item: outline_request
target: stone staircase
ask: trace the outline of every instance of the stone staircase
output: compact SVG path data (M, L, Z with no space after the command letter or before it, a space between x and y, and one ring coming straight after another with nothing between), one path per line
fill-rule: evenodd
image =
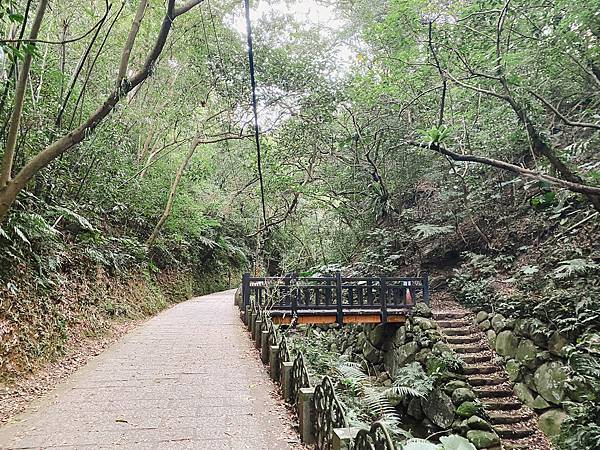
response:
M433 317L436 321L450 348L458 354L465 364L464 373L468 382L484 407L490 423L502 441L502 449L550 450L551 446L546 438L537 426L537 416L530 408L526 406L515 396L513 388L504 369L496 360L496 355L490 348L484 333L474 324L472 312L457 304L455 308L438 311L433 310Z

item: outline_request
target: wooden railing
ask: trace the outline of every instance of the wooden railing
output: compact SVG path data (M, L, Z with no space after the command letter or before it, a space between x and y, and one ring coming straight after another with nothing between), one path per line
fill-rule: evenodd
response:
M389 313L408 313L419 300L429 304L429 283L427 274L421 277L343 277L339 271L334 276L316 277L299 277L295 276L275 277L253 277L247 273L243 275L242 286L243 309L257 304L261 309L269 311L271 315L281 315L288 314L294 316L329 313L335 313L339 324L343 324L344 314L367 314L380 311L382 322L386 322Z

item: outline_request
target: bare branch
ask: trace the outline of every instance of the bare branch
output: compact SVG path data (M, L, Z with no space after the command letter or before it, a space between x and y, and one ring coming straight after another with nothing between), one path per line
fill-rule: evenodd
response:
M425 143L420 143L412 141L407 143L412 146L429 149L457 161L474 162L487 165L518 174L525 177L547 182L554 185L564 188L570 191L590 196L596 196L600 195L600 187L591 186L564 180L544 174L513 164L503 161L485 157L465 154L465 155L456 153L436 144L429 145Z

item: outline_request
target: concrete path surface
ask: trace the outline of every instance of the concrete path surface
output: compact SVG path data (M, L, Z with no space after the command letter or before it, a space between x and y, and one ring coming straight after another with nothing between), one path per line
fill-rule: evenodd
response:
M233 302L233 290L189 300L163 312L137 328L78 371L57 389L30 406L27 411L0 429L0 448L94 449L99 448L140 449L201 449L210 450L233 449L276 450L293 448L298 436L291 430L285 409L271 394L274 387L247 336Z

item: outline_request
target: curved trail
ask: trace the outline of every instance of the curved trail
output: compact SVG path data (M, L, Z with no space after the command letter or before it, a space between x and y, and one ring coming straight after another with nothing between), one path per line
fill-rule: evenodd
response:
M274 387L246 335L233 303L233 291L227 291L189 300L161 313L130 333L78 371L58 388L30 406L25 413L16 417L0 429L0 448L47 448L196 449L216 450L227 449L283 450L293 448L298 436L291 429L285 408L271 394Z

